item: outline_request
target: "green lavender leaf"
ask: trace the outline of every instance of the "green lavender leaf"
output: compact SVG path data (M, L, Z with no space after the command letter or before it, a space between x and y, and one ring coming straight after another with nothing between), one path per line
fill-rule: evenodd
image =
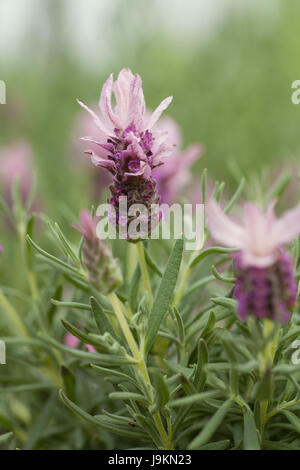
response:
M216 298L211 298L211 300L214 304L222 306L231 310L232 311L236 312L237 306L237 302L236 300L225 297L214 297Z
M205 204L206 202L206 196L207 178L207 170L206 168L202 171L201 180L201 184L202 204Z
M287 443L276 441L272 442L272 441L265 440L262 444L262 448L268 450L300 450L300 445Z
M125 381L127 381L131 383L138 388L139 388L139 386L136 380L132 377L127 374L124 373L114 369L105 368L95 364L90 364L91 367L96 370L100 372L106 379L110 376L114 376Z
M90 311L91 310L91 306L87 304L76 302L68 302L60 301L55 299L51 299L51 303L55 306L59 307L77 309Z
M138 263L132 276L129 287L129 303L131 308L133 312L136 312L138 308L138 293L140 282L141 274L140 267L139 263Z
M65 329L74 336L84 343L92 345L101 349L102 349L101 345L93 336L89 336L89 335L81 331L73 325L67 321L61 318L61 322Z
M218 254L231 253L236 251L236 249L227 248L219 247L211 247L203 251L195 258L193 260L188 267L193 268L209 255Z
M35 448L38 442L41 437L43 432L47 426L50 419L51 419L54 407L56 405L57 393L53 393L42 408L40 413L39 413L37 418L29 430L28 435L26 442L24 446L24 450L31 450Z
M202 391L205 385L206 377L205 366L207 365L208 361L208 349L205 340L201 338L199 341L198 345L197 354L197 364L195 372L193 381L195 386L197 390Z
M86 361L100 363L105 366L113 365L116 366L123 364L134 364L137 362L132 358L126 356L107 354L93 353L82 351L65 346L45 334L41 334L40 337L48 344L56 348L61 351L69 353L70 355Z
M158 369L151 369L151 376L153 377L154 381L154 386L156 398L156 403L157 407L159 410L165 406L168 402L170 397L170 393L168 387L168 386L163 376Z
M119 435L131 438L143 438L144 434L142 430L135 431L131 429L129 425L123 427L120 423L113 422L114 420L102 415L92 416L70 400L62 390L60 390L59 395L64 404L76 415L85 421L101 429L111 432L113 432Z
M228 398L216 412L213 416L201 431L199 435L195 438L192 441L188 447L189 450L197 449L207 443L212 436L221 424L227 413L232 405L232 400Z
M14 393L29 392L39 390L47 390L55 388L54 384L48 383L38 382L36 383L26 384L13 386L5 387L0 387L0 393Z
M76 378L73 372L66 365L62 365L61 368L61 375L63 380L64 388L68 396L73 400L75 399L76 383Z
M260 448L257 432L255 419L253 414L251 410L247 410L244 414L244 450L259 450Z
M114 339L118 340L118 337L110 321L108 316L105 313L102 307L95 297L91 297L90 300L91 307L98 330L101 335L104 335L107 331Z
M31 239L29 235L27 235L27 239L30 245L37 250L42 258L44 259L50 264L54 266L58 269L69 274L74 275L82 279L84 279L81 273L75 268L67 263L52 255L44 250L37 244Z
M242 178L240 183L236 191L227 205L224 210L225 215L226 214L229 212L236 202L241 194L242 194L245 184L245 178Z
M142 395L138 393L130 392L125 392L127 391L123 392L113 392L109 394L109 398L111 399L118 400L122 400L126 401L127 400L132 400L146 404L148 403L148 400Z
M286 410L283 410L282 412L286 417L290 423L291 423L295 430L296 431L300 434L300 418L295 415L295 414L290 411Z
M145 258L148 265L153 271L161 277L162 277L163 274L162 271L153 259L150 254L148 250L144 247Z
M199 403L199 402L207 400L209 398L215 397L219 395L219 391L207 391L209 392L205 392L194 394L181 398L170 401L168 405L169 406L173 408L189 406L190 405Z
M199 450L223 450L227 449L230 445L230 440L219 440L221 441L212 442L199 447Z
M6 443L12 436L13 438L13 432L10 432L0 435L0 444Z
M159 287L149 316L148 325L148 331L145 348L145 353L147 354L151 348L154 342L161 323L166 315L173 295L177 280L182 258L184 241L182 240L177 240L175 244Z

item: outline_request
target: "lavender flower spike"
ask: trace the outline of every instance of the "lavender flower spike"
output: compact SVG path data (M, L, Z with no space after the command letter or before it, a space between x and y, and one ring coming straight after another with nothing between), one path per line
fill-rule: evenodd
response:
M139 74L133 75L129 69L123 69L114 83L112 74L103 86L99 104L101 116L99 116L79 101L80 105L90 113L99 131L99 135L91 137L87 137L83 139L99 147L99 153L88 149L86 153L90 155L94 165L102 167L109 171L114 177L113 183L110 187L111 193L110 203L116 208L117 221L119 225L119 217L118 210L120 197L127 196L128 209L134 203L142 204L150 211L151 204L159 203L159 196L156 189L156 183L152 174L153 169L163 164L163 158L172 151L172 146L167 142L168 134L154 127L163 112L172 101L172 97L166 98L150 116L146 111L146 107L141 80ZM112 93L114 93L116 104L112 105ZM106 137L103 141L103 132Z
M297 286L293 271L292 261L284 246L300 235L300 205L286 212L281 218L277 219L274 213L274 201L269 205L264 213L254 203L246 203L244 207L244 223L240 224L226 216L216 202L211 200L207 207L208 227L213 238L224 246L235 248L239 250L234 256L234 263L237 279L234 291L234 295L238 302L238 314L244 321L248 315L254 315L258 318L269 318L282 323L288 322L290 318L290 312L295 306L297 298Z

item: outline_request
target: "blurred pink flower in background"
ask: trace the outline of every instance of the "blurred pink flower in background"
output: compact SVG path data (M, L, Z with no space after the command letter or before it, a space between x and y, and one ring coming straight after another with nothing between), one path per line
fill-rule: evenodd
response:
M177 201L181 194L183 189L191 182L192 178L190 169L193 164L203 153L203 147L197 143L190 145L186 150L181 150L182 146L182 131L176 122L171 117L163 117L157 126L162 131L168 133L168 137L167 142L175 147L169 156L164 159L164 164L154 169L153 174L154 178L157 182L157 186L160 194L162 203L172 203Z
M297 283L295 278L292 259L284 247L298 237L300 233L300 205L284 213L280 218L276 218L274 211L275 202L270 203L264 212L255 203L245 203L243 213L243 223L238 222L227 216L214 200L210 200L207 206L208 227L213 238L222 245L230 248L234 248L239 251L233 255L236 280L234 295L238 303L238 313L241 319L245 320L250 314L260 318L269 318L284 323L289 322L291 310L296 306L297 294Z
M24 141L17 141L0 149L0 177L1 185L4 190L4 194L8 201L11 202L11 195L14 183L16 180L18 181L23 203L25 203L31 191L34 177L32 149L28 143Z
M255 203L247 203L244 205L243 218L243 224L235 221L224 213L218 204L214 201L210 200L207 206L208 226L213 238L224 246L235 248L241 250L242 256L242 263L245 267L252 266L265 268L276 262L282 247L286 244L294 240L300 233L300 205L288 211L283 215L277 219L274 213L274 208L275 202L270 203L264 212Z
M68 332L65 336L64 339L64 345L70 348L75 349L77 348L80 342L80 340L76 337L72 335L72 334ZM86 344L85 345L89 352L96 353L96 352L95 348L92 345Z

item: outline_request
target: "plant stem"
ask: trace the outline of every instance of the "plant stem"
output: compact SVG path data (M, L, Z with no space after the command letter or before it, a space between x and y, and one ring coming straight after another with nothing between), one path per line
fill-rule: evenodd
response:
M138 363L137 365L143 376L147 384L150 385L151 397L152 402L149 407L150 413L154 403L154 396L152 386L143 354L140 350L132 334L128 324L126 318L123 313L119 300L115 293L108 294L110 300L122 331L134 358ZM172 443L164 428L159 411L157 409L153 414L153 418L160 435L163 444L166 449L170 450L174 449Z
M129 243L128 245L127 258L127 278L130 279L131 279L132 276L136 267L138 261L137 256L137 255L134 244L133 243Z
M269 400L263 400L261 403L261 435L263 439L265 425L267 421L268 402L268 401Z
M185 271L182 276L174 299L174 305L177 306L179 304L183 294L185 286L191 271L191 270L189 267L185 269Z
M113 307L114 311L116 315L122 331L132 353L134 358L138 361L140 361L140 353L138 347L129 327L126 319L121 308L119 300L116 295L115 293L111 293L110 295L109 293L109 298Z
M29 335L25 327L19 317L16 311L1 290L0 291L0 305L7 314L11 322L22 336L28 337Z
M29 267L28 262L26 256L26 227L24 222L20 222L17 227L17 228L22 256L23 260L24 266L27 272L27 278L30 291L34 300L38 300L39 298L39 292L37 284L35 275L31 268Z
M136 244L137 247L140 265L145 288L148 294L149 300L150 308L152 308L153 300L151 287L147 266L144 251L143 243L144 242L140 241Z

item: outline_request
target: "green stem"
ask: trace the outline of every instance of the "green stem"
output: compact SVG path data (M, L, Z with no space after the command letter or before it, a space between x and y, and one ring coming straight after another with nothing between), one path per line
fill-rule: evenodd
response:
M135 360L137 361L137 365L143 376L151 391L151 399L152 403L150 403L149 409L150 413L153 407L154 403L154 396L152 386L143 354L141 353L128 325L126 318L123 313L119 300L115 293L111 293L108 297L109 297L120 326L126 340ZM172 443L164 428L159 411L157 409L153 414L153 418L160 435L163 444L166 449L171 450L173 449Z
M118 298L115 293L111 293L110 295L109 293L109 298L113 307L115 313L123 333L135 360L136 359L139 363L140 361L140 354L139 349L133 336L129 327L126 319L124 315Z
M11 322L22 336L29 337L29 333L28 332L16 311L1 290L0 291L0 305L6 313L8 317Z
M186 268L182 276L181 277L177 291L175 296L174 303L175 306L179 306L177 305L179 304L183 294L185 286L191 271L191 268L187 267L189 268Z
M147 266L144 251L143 242L140 241L136 244L138 253L141 270L142 275L145 288L148 294L149 300L150 308L152 308L153 300L152 292Z
M263 400L261 403L261 435L263 439L265 425L267 421L267 416L268 404L268 400Z
M129 279L131 279L137 264L137 256L134 244L132 243L128 243L127 260L127 268L126 272L128 280Z
M20 245L23 261L27 274L28 286L29 284L30 291L34 300L38 300L39 298L39 292L35 275L31 268L29 267L28 262L26 256L26 226L25 224L22 220L18 225L18 233Z
M266 421L270 420L272 417L279 413L283 410L290 407L300 403L300 400L299 400L296 399L289 402L280 404L278 407L269 412L266 417Z

